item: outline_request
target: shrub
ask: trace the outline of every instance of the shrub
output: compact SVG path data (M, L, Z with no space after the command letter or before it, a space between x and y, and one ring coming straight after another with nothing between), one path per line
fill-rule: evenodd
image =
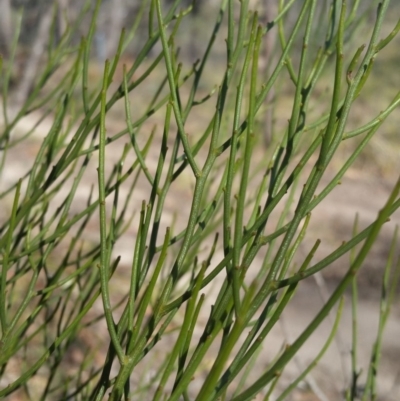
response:
M99 0L86 37L74 46L72 24L58 42L51 40L39 75L19 111L10 114L8 88L13 69L13 57L3 63L2 72L4 118L1 139L3 180L1 196L4 203L1 231L0 345L1 397L17 392L28 399L82 400L121 399L185 400L250 399L259 394L269 400L287 365L333 309L337 315L326 344L295 382L274 393L282 401L312 369L329 346L337 329L346 289L352 286L354 313L357 305L356 278L382 226L400 205L399 180L374 222L313 264L313 257L323 237L312 244L305 240L313 209L328 196L400 101L400 93L378 114L350 130L352 112L381 50L392 43L400 27L399 23L386 38L380 32L390 1L380 3L364 47L358 34L366 15L358 12L359 2L333 2L329 9L315 0L305 0L300 8L295 1L281 2L276 18L262 25L247 1L221 1L203 56L189 68L177 49L182 18L190 18L190 8L180 8L178 0L168 7L156 1L143 1L133 28L122 32L115 57L105 62L104 72L97 82L90 58ZM254 367L261 349L303 280L317 274L351 251L350 266L319 311L294 342L276 351L264 364L261 374ZM396 234L385 270L381 298L381 319L363 394L364 400L377 397L376 378L383 331L395 292L400 263L395 264ZM114 76L129 42L141 40L135 31L147 14L147 37L129 69L125 68L121 83ZM289 123L273 120L272 140L266 146L263 113L270 108L278 112L284 98ZM259 70L262 42L277 29L280 37L264 71ZM357 336L354 324L352 377L346 398L356 400L358 386ZM347 159L339 157L339 167L331 180L326 173L344 144L354 141ZM212 58L219 49L220 31L226 38L226 61L223 66ZM21 171L11 171L10 164L20 160ZM209 83L221 74L221 81L214 90ZM38 120L26 130L27 115ZM157 56L149 56L158 43L161 49ZM298 247L308 249L301 260ZM309 46L316 40L322 47Z

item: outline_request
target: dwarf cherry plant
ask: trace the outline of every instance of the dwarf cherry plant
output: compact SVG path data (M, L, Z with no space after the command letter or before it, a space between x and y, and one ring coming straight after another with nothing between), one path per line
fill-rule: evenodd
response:
M185 51L184 28L193 8L176 1L142 0L132 26L122 31L115 56L105 62L101 78L90 73L95 62L91 54L101 0L91 10L91 1L85 1L78 20L71 23L57 42L52 30L41 70L24 104L12 109L10 82L20 27L16 30L11 57L2 61L1 198L3 203L1 219L0 354L1 397L42 400L226 400L274 399L284 400L317 363L333 339L337 329L345 290L353 284L356 311L356 276L384 224L400 205L400 182L394 184L393 191L374 222L313 264L313 257L324 237L311 244L305 240L313 209L328 196L400 101L400 93L379 113L355 127L352 118L355 100L361 96L380 51L391 44L400 28L399 22L387 37L380 33L390 1L370 5L376 12L366 35L357 34L367 14L358 0L331 2L280 0L276 15L263 23L248 1L222 0L211 23L208 17L201 27L209 37L200 59L190 66ZM263 346L268 348L269 336L302 281L326 268L352 250L351 264L324 305L293 343L263 357ZM286 366L333 309L337 313L330 336L311 364L286 389L278 385ZM377 393L376 373L384 327L395 290L399 266L394 263L395 238L384 275L379 331L362 397L373 400ZM125 66L122 82L113 79L120 59L132 42L139 48L132 65ZM354 141L351 154L343 160L332 179L326 179L326 171L343 144ZM351 380L345 396L350 400L357 398L358 362L353 351ZM265 40L276 31L278 35L265 69L260 68ZM271 107L275 114L271 141L265 146L264 112ZM286 94L288 122L279 124L279 99ZM74 32L91 15L87 35L77 44ZM16 161L23 159L28 169L16 177ZM318 95L321 85L329 86L322 101ZM305 257L298 253L301 243L307 250ZM22 124L31 115L31 127Z

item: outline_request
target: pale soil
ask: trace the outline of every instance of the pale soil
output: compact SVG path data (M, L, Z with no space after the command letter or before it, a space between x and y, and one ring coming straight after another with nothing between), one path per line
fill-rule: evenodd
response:
M355 214L359 213L360 226L364 227L372 222L385 202L395 181L395 177L380 178L372 171L352 170L335 189L314 211L306 240L299 251L303 258L317 238L322 238L322 244L315 257L314 263L330 252L344 240L350 238ZM261 374L261 370L284 344L292 342L317 313L323 303L323 298L328 296L349 266L349 259L348 255L327 269L317 282L312 278L301 283L294 298L285 311L280 322L267 339L250 381L254 380ZM349 385L350 375L351 317L351 302L348 294L345 301L343 315L337 339L331 346L308 380L299 387L288 400L322 400L341 400L343 389ZM360 274L359 331L359 365L366 371L371 353L371 347L376 335L380 280L395 224L400 224L400 214L398 211L385 226L373 251L368 257ZM378 380L379 386L379 401L396 401L400 399L400 348L398 340L400 336L400 315L397 301L387 325ZM1 189L6 188L28 170L41 141L39 134L32 139L10 151L2 178ZM307 366L325 342L332 323L327 321L316 332L300 351L295 361L288 365L278 387L283 388ZM163 227L171 223L174 214L179 210L178 226L184 225L188 215L193 184L192 178L188 175L183 177L174 190L174 198L168 197L166 205L167 213L163 221ZM116 253L122 256L122 268L114 283L120 292L127 288L129 274L128 269L132 255L132 246L136 229L132 228L117 244ZM96 182L96 170L94 165L89 169L79 196L85 201L90 185ZM147 197L149 186L142 178L135 193L135 203L138 208L142 199ZM107 150L110 166L116 161L121 151L121 143L114 143ZM103 335L101 331L86 333L84 343L89 344ZM10 208L10 201L3 200L0 216L2 220ZM148 157L148 165L154 167L158 154L152 151ZM93 230L87 234L88 238L96 240L98 233L95 221L92 226ZM201 381L201 377L191 385L194 392ZM260 261L256 260L251 269L256 269ZM365 380L365 372L359 381L361 385ZM98 329L104 332L105 327L100 324ZM100 302L95 309L101 312ZM102 362L102 356L98 355L98 363ZM40 373L35 379L40 383ZM8 399L18 400L17 395ZM333 172L328 172L327 177L332 176ZM49 128L44 126L42 132Z

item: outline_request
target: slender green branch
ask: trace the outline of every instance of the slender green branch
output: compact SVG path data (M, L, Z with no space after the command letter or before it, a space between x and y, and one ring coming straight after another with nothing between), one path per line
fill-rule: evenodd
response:
M109 248L108 237L112 233L107 233L106 212L105 170L106 156L105 148L106 146L106 130L105 126L106 110L106 99L108 82L109 66L109 62L106 61L105 66L101 102L101 110L99 156L98 172L99 192L100 233L100 244L101 248L100 259L100 266L101 292L105 316L110 336L121 364L125 365L125 355L118 338L116 331L115 324L113 319L109 293L108 283L110 275L109 264L109 258L111 251Z

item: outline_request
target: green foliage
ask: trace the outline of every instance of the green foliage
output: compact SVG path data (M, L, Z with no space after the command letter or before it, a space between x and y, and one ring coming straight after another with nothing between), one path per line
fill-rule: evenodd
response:
M381 113L359 126L348 129L355 100L361 97L379 52L397 36L399 23L387 37L381 37L381 29L390 1L380 3L365 45L355 33L366 17L358 12L359 1L334 1L329 9L315 0L305 0L300 9L295 1L280 1L278 16L263 26L247 1L222 0L204 55L192 67L186 67L177 48L182 18L190 18L191 7L184 9L177 0L168 8L159 0L143 1L132 30L122 32L115 57L106 61L102 77L93 83L91 52L100 0L95 9L87 35L75 47L71 36L77 26L71 25L56 44L53 36L41 72L22 107L10 114L9 89L14 57L2 64L3 109L4 121L0 139L3 181L9 164L24 143L31 146L43 120L23 134L18 127L27 115L51 116L51 127L46 131L28 171L1 188L1 198L7 213L1 219L0 354L1 398L18 391L28 399L128 400L249 400L260 394L268 400L286 366L339 303L331 334L313 362L277 399L283 400L313 368L329 346L338 328L345 290L353 284L354 333L353 338L353 380L346 399L355 400L359 374L357 358L357 288L355 279L385 222L400 207L400 180L374 222L313 265L312 260L321 240L310 246L303 261L297 253L305 238L313 209L328 196L400 101L400 91ZM313 320L291 345L277 351L260 375L252 369L261 348L304 279L318 273L349 252L353 252L348 270ZM395 262L396 232L384 275L379 330L362 399L376 399L376 377L383 332L396 287L400 264ZM264 149L262 112L269 93L276 89L276 97L292 86L289 123L284 127L275 126L272 142ZM218 88L205 94L212 64L211 55L223 30L226 35L226 61ZM148 16L148 35L130 68L126 66L120 83L115 74L127 46L138 38L136 30L144 16ZM344 142L360 138L333 178L327 182L325 173ZM265 73L259 67L264 39L274 30L279 30L279 40ZM121 261L116 248L125 237L129 242L131 265ZM316 91L330 77L329 99L319 102ZM317 35L323 39L318 50L309 45ZM77 362L67 361L78 348ZM150 57L158 43L160 54ZM18 28L12 52L18 47ZM81 14L90 12L87 1ZM97 183L88 190L84 182ZM145 379L147 369L151 369L151 379ZM84 343L89 332L92 340Z

